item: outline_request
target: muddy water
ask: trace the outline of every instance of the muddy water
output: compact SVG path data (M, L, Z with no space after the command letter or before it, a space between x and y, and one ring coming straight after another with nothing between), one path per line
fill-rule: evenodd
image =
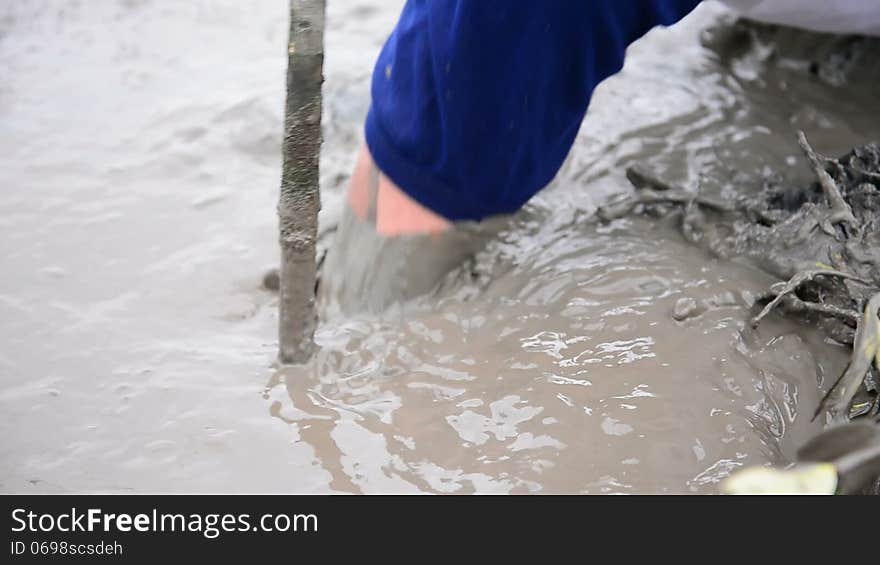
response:
M787 462L795 447L818 428L808 422L822 383L842 369L846 351L802 327L774 318L755 332L744 328L750 302L771 280L748 265L720 262L685 244L672 223L627 218L602 227L591 219L597 202L627 188L622 169L635 162L646 163L672 181L722 194L755 182L764 166L783 170L794 183L811 178L794 142L793 127L805 128L816 148L833 155L879 134L880 113L863 111L871 93L818 81L799 65L766 60L766 49L750 49L724 59L697 39L724 11L710 3L672 30L656 31L631 48L625 72L600 86L572 154L552 187L538 196L471 264L452 273L435 292L379 315L327 316L317 334L321 350L310 366L274 370L276 298L259 288L261 273L276 262L274 206L277 192L286 31L286 0L246 5L233 1L170 3L155 0L52 3L13 0L0 7L0 449L0 491L11 491L712 492L716 481L740 465ZM367 103L369 68L401 2L329 2L322 229L330 229L339 218L341 189L351 168Z

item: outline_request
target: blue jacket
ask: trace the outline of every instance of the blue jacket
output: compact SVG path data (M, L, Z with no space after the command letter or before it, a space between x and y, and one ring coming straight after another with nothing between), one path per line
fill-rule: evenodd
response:
M598 83L621 69L626 47L656 25L672 25L699 4L697 0L408 0L396 27L381 52L372 77L372 103L365 127L367 144L379 168L411 197L450 220L477 220L500 213L513 212L553 179L570 149L585 114L593 90Z

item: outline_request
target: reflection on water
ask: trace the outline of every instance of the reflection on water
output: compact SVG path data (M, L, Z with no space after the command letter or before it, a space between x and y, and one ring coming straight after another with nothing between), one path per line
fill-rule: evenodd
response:
M474 262L452 273L435 293L380 316L329 317L318 330L319 353L308 366L274 369L276 297L259 289L260 274L277 260L274 209L277 192L286 33L286 0L244 6L237 2L46 3L15 0L0 9L0 266L0 491L58 490L372 492L712 492L718 480L743 465L788 461L795 447L818 428L807 421L824 383L842 368L846 351L797 326L774 318L754 332L743 324L754 298L772 280L749 266L715 260L683 242L672 220L622 219L602 227L591 218L597 202L628 187L622 171L631 163L644 162L670 181L729 196L736 186L757 186L765 166L783 170L794 183L811 179L794 142L793 128L803 128L825 153L835 154L878 133L878 115L862 111L871 91L846 91L749 50L727 59L700 45L698 36L722 11L709 3L675 29L654 32L631 49L625 72L600 86L574 150L552 187L540 194ZM332 226L340 214L340 194L359 143L372 61L399 10L400 0L329 3L322 227Z

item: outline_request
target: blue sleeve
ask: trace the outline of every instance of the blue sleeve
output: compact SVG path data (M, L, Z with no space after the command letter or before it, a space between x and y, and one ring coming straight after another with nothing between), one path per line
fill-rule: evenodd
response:
M514 212L552 180L571 148L596 84L621 69L627 46L655 26L675 23L700 3L695 0L408 0L396 27L381 52L372 79L372 102L365 128L367 145L379 168L406 193L425 206L450 220L478 220L496 214Z

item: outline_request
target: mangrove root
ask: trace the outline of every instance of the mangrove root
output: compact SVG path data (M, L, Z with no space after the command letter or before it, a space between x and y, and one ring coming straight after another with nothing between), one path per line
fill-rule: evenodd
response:
M826 171L821 159L809 144L803 131L798 131L798 143L810 162L828 202L831 210L826 220L832 225L843 224L854 233L858 233L858 224L849 205L844 198L840 190L831 175Z
M870 284L860 277L832 269L817 269L815 270L807 270L796 273L788 282L780 284L781 288L774 292L775 296L751 322L752 327L757 327L763 318L767 316L786 296L793 295L800 286L807 282L812 281L819 276L834 277L856 281L865 284ZM800 306L804 309L810 309L843 318L851 318L855 316L846 311L829 305L815 304L808 306L806 302L800 300Z
M813 419L827 409L835 421L844 421L850 418L850 404L871 370L872 365L880 365L880 317L880 291L870 299L865 307L862 318L859 323L853 345L853 351L850 363L842 375L823 398L814 415Z
M637 206L672 204L687 206L694 204L724 213L734 212L737 208L732 204L723 200L692 193L667 183L644 169L634 166L628 168L626 172L627 177L637 191L634 195L628 195L614 202L601 206L597 210L597 215L601 221L608 222L629 215Z

